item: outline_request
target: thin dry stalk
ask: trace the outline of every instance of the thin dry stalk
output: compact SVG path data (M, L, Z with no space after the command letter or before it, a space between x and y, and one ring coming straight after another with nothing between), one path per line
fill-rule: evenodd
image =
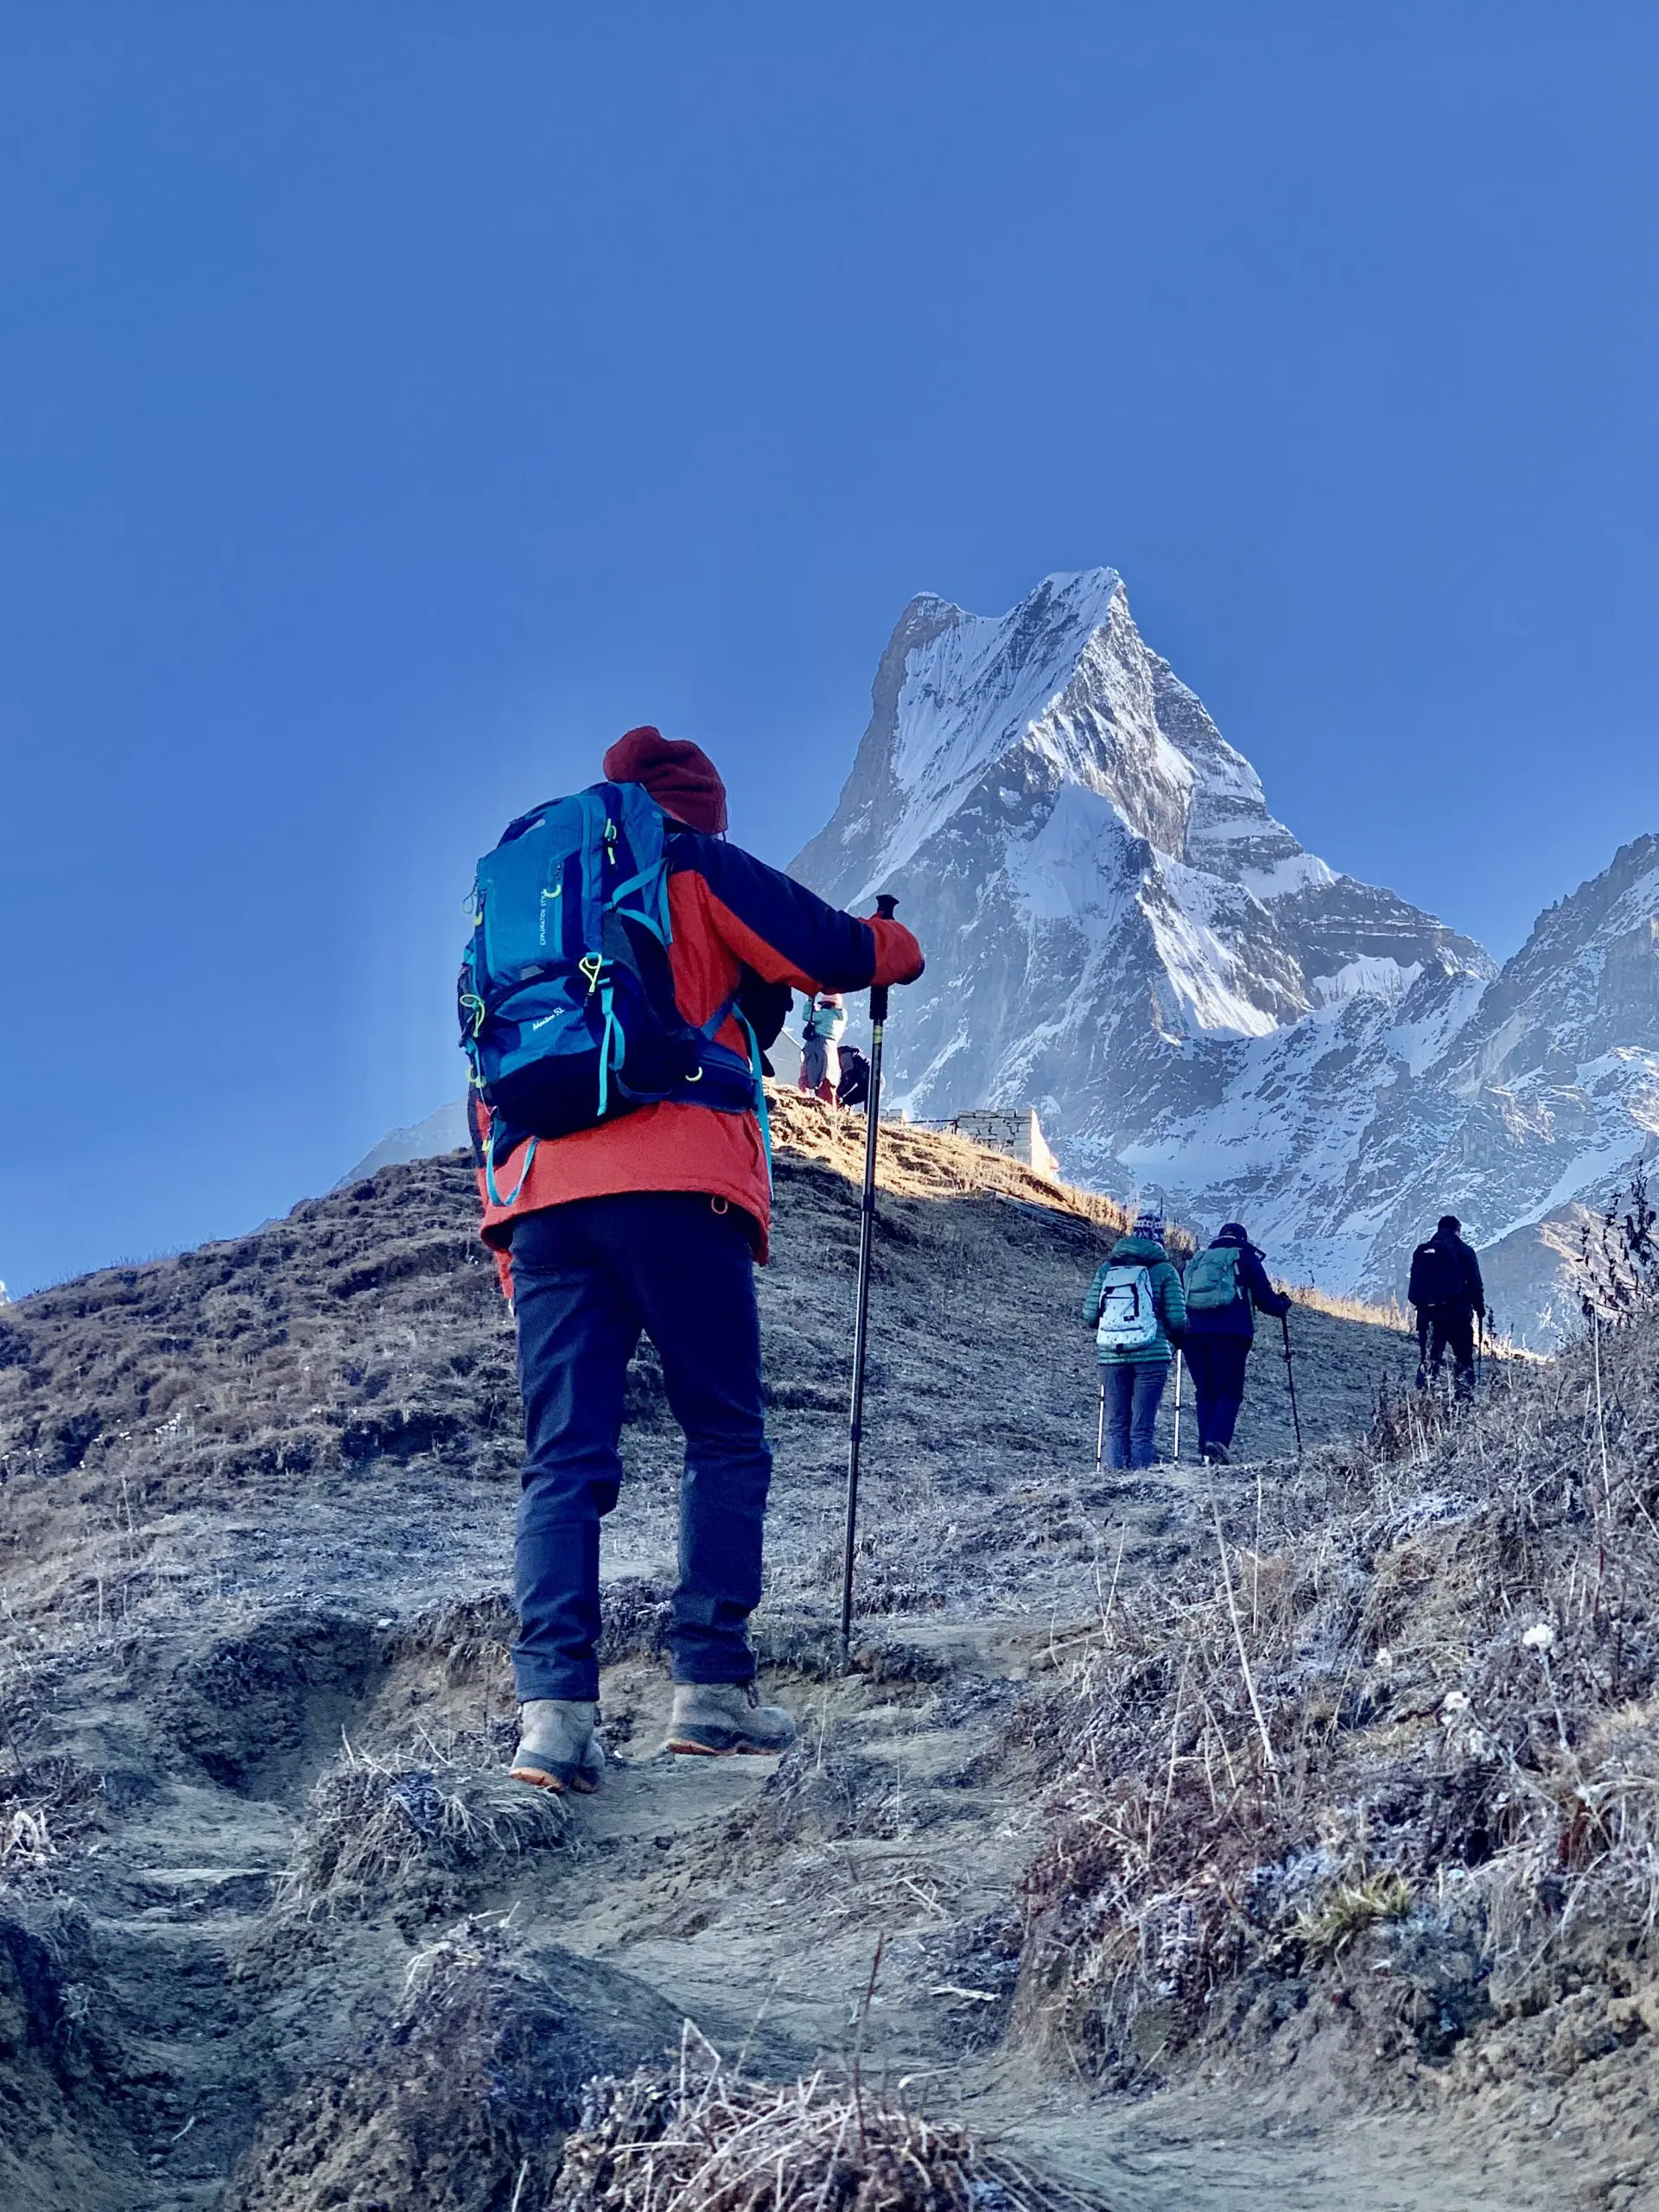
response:
M1226 1541L1219 1521L1218 1510L1211 1503L1228 1609L1235 1637L1243 1681L1262 1743L1266 1767L1276 1774L1277 1762L1268 1729L1257 1694L1228 1566Z

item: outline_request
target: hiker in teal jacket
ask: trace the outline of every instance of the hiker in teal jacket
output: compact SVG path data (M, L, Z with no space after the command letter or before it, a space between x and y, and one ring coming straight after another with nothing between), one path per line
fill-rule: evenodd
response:
M1109 1465L1114 1469L1144 1468L1155 1463L1155 1421L1174 1351L1181 1344L1186 1326L1186 1312L1180 1276L1167 1257L1161 1216L1141 1214L1128 1236L1120 1238L1086 1293L1083 1306L1084 1325L1095 1329L1105 1408Z

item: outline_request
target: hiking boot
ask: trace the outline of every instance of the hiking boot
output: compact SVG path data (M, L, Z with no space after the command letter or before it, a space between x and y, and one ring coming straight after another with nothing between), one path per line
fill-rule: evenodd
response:
M600 1708L594 1700L535 1700L525 1701L520 1707L520 1739L510 1771L512 1777L560 1793L567 1789L589 1795L598 1788L605 1763L603 1749L594 1732Z
M1202 1447L1200 1457L1205 1464L1224 1465L1230 1464L1229 1452L1226 1448L1218 1444L1211 1443Z
M796 1740L796 1725L785 1707L760 1704L758 1690L751 1684L676 1684L667 1747L671 1751L716 1756L736 1754L776 1754L785 1751Z

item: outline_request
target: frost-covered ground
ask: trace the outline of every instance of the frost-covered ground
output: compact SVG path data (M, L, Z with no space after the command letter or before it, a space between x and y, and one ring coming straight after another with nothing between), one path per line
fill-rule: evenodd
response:
M1124 1482L1096 1474L1092 1349L1077 1312L1111 1218L963 1141L891 1128L885 1160L854 1667L842 1672L834 1629L861 1129L779 1098L779 1236L760 1287L777 1466L760 1643L768 1688L796 1707L804 1740L786 1763L677 1761L658 1755L669 1696L658 1644L675 1543L676 1439L648 1357L632 1376L624 1497L607 1530L604 1719L619 1762L599 1797L559 1814L502 1783L512 1731L504 1597L519 1446L510 1329L474 1235L471 1174L461 1157L392 1167L245 1237L20 1300L0 1327L0 1694L7 1722L0 1758L0 2198L10 2212L322 2212L541 2206L586 2076L658 2060L689 2014L727 2055L779 2082L861 2055L866 2081L949 2111L1096 2200L1243 2209L1273 2176L1287 2205L1427 2209L1449 2160L1475 2206L1509 2205L1477 2144L1410 2117L1356 2159L1323 2125L1229 2093L1158 2110L1103 2101L1046 2037L1014 2024L1025 1954L1026 1889L1066 1764L1067 1665L1118 1595L1177 1580L1212 1541L1212 1511L1241 1541L1300 1508L1280 1366L1264 1344L1243 1432L1276 1456L1210 1478L1188 1464ZM1299 1309L1304 1411L1311 1436L1351 1434L1410 1358L1395 1332Z

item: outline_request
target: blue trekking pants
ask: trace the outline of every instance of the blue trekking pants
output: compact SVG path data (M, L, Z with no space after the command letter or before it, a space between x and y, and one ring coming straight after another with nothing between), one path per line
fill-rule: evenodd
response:
M763 1426L759 1330L751 1248L741 1213L696 1193L635 1192L591 1198L533 1212L514 1224L512 1255L526 1448L516 1540L516 1595L520 1626L512 1656L518 1699L594 1700L598 1694L600 1522L617 1503L622 1470L618 1451L627 1364L643 1332L661 1356L668 1402L687 1440L680 1497L679 1578L670 1637L673 1678L679 1682L747 1683L756 1672L745 1624L760 1594L763 1525L772 1462Z
M1230 1448L1244 1392L1247 1365L1254 1338L1241 1333L1201 1334L1193 1330L1188 1333L1184 1345L1186 1364L1193 1381L1199 1447L1212 1445Z
M1114 1360L1100 1362L1101 1378L1105 1395L1108 1465L1114 1469L1146 1468L1155 1464L1155 1422L1169 1370L1168 1360Z

